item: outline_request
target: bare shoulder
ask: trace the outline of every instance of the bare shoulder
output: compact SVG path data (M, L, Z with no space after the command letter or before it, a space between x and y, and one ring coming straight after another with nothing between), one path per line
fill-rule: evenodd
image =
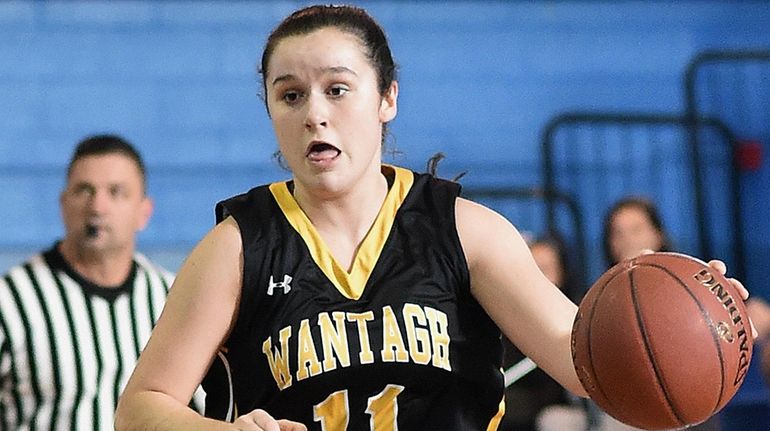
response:
M216 247L231 248L242 249L240 230L237 223L233 217L229 216L224 220L216 225L203 240L203 242L211 242L211 246Z
M464 198L458 198L455 205L456 217L458 228L467 230L471 233L483 233L500 229L508 230L515 229L511 223L504 217L495 211L483 205Z
M492 210L478 203L462 198L457 198L455 206L455 214L458 231L463 242L472 241L480 237L484 237L491 232L500 229L508 229L513 228L507 220L499 214Z
M239 228L236 221L232 217L228 217L209 231L206 236L202 239L192 252L189 259L196 262L196 264L212 264L221 265L226 258L239 257L242 253L242 243Z
M478 203L462 198L458 198L455 205L457 229L464 252L471 268L480 261L483 261L485 256L493 256L501 253L511 256L520 254L528 250L524 241L517 229L504 217L498 213Z
M209 231L203 239L197 244L183 264L176 278L172 292L177 285L190 294L201 293L211 287L215 287L221 293L228 293L230 297L239 295L243 263L243 250L239 227L233 218L229 217Z

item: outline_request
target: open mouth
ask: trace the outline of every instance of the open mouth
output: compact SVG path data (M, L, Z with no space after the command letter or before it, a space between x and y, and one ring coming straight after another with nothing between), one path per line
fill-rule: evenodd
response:
M339 149L332 145L325 142L316 141L311 144L308 149L307 156L310 160L315 161L319 161L330 160L338 156L341 152Z
M87 239L95 239L99 237L103 233L107 231L108 227L103 223L96 221L88 221L83 228L83 231Z

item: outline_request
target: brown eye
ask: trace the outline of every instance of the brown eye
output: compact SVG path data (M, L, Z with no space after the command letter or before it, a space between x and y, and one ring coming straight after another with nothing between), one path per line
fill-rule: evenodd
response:
M350 90L346 87L341 85L335 85L337 86L333 86L328 90L328 94L333 97L340 97L342 96Z
M283 94L282 99L285 103L291 104L295 103L299 100L300 96L300 93L296 91L288 91Z
M125 190L123 187L119 186L113 186L109 188L110 194L113 198L120 197L125 195Z
M72 189L72 194L79 197L89 197L95 194L95 190L92 186L85 184L79 184Z

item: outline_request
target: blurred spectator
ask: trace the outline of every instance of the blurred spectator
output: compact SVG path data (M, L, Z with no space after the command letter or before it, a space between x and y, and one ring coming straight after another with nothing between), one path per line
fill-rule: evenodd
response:
M657 251L671 251L671 246L669 238L663 226L662 220L656 207L651 201L640 197L628 197L620 200L611 208L604 219L603 230L603 244L605 258L609 268L622 260L636 256L646 249Z

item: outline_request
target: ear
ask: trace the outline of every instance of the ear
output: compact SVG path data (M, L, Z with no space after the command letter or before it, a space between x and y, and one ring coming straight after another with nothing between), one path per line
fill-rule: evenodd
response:
M397 81L394 80L382 98L379 113L380 121L383 123L387 123L394 119L397 113L398 85Z
M146 227L153 212L154 206L153 200L149 197L145 196L140 205L136 229L137 231L141 231Z
M63 222L65 219L65 205L67 189L65 184L65 188L60 192L59 199L59 211L61 219Z

